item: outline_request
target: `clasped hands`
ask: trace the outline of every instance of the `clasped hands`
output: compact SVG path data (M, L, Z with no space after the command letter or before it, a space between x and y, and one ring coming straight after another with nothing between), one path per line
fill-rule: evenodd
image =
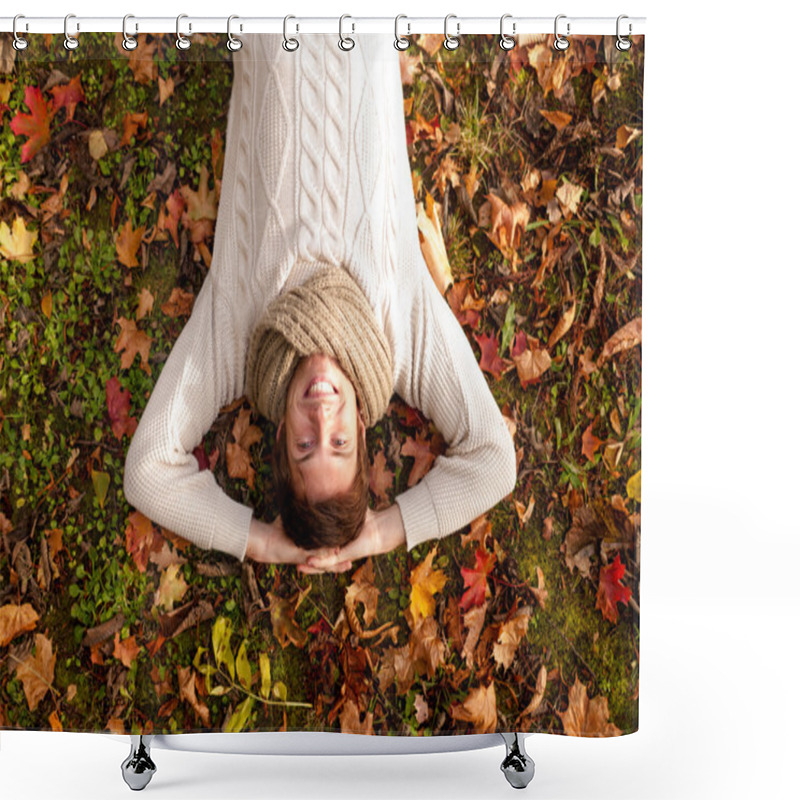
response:
M305 574L320 574L326 572L342 572L351 569L353 561L373 555L389 552L405 542L405 532L399 508L396 504L377 512L368 509L361 531L353 541L343 547L308 550L299 547L286 535L279 516L271 524L252 518L247 546L246 556L256 561L267 563L291 563L297 565L298 572Z

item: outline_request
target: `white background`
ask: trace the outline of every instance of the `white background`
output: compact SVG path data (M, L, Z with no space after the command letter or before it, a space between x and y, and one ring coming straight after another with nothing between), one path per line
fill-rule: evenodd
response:
M798 565L797 455L800 450L797 413L798 227L797 106L798 88L798 5L670 2L571 2L567 5L426 0L387 5L351 0L344 5L297 0L279 5L243 0L229 6L204 0L133 0L127 8L109 2L21 1L7 4L3 14L175 16L184 12L207 16L296 16L495 15L646 16L644 208L644 370L640 732L612 741L534 735L527 740L538 771L527 793L538 798L796 798L800 707L795 676L800 597L795 581ZM348 797L480 798L507 797L513 792L499 771L503 746L488 750L456 754L340 758L224 756L153 751L159 770L146 793L163 798ZM0 797L108 798L130 796L118 770L129 744L98 735L3 732L0 756Z

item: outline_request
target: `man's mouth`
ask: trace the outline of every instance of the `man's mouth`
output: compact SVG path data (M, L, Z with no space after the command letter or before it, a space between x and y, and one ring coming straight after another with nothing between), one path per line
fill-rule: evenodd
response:
M338 394L336 387L328 380L317 376L311 380L305 392L304 397L310 398L314 397L329 396Z

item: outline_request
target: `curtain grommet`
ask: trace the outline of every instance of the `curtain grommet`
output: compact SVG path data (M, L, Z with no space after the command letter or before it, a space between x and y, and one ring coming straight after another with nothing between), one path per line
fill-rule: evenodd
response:
M15 50L21 51L27 48L29 43L27 40L19 36L17 32L17 23L19 19L26 19L24 15L20 14L16 14L13 19L12 29L13 35L13 40L12 44ZM25 29L28 30L28 24L25 22Z
M133 51L138 45L138 41L135 36L128 35L127 30L127 23L128 19L134 18L134 14L127 14L123 17L122 32L123 39L121 45L126 51ZM138 23L136 23L135 28L138 32Z
M567 38L561 36L558 31L558 24L560 19L566 19L568 15L560 14L556 16L554 27L555 39L552 47L558 51L563 51L567 49L570 43ZM567 20L567 36L570 36L570 22Z
M509 51L513 49L516 45L516 41L513 37L516 33L516 23L512 21L512 36L507 36L504 31L504 24L505 20L513 16L510 14L503 14L500 20L500 36L499 45L502 50Z
M287 15L284 19L283 28L283 40L282 47L288 52L293 52L297 50L300 44L298 38L290 37L287 34L288 21L296 19L297 18L291 15ZM299 31L299 26L296 26L296 32Z
M76 18L76 15L70 13L65 16L64 21L64 40L63 45L66 50L71 51L77 49L79 45L79 41L69 33L68 28L69 19ZM76 25L76 31L79 31L79 22Z
M632 31L632 26L630 22L628 22L628 31L627 38L623 38L620 32L620 24L622 19L630 19L625 15L621 15L617 18L616 31L616 35L617 39L615 45L618 50L622 52L628 51L632 45L630 38Z
M443 44L447 50L452 51L458 48L460 44L459 38L458 38L460 30L460 23L457 19L456 26L456 35L451 37L448 31L448 23L451 18L457 18L455 14L447 14L444 20L444 33L445 39Z
M228 39L226 45L230 52L238 52L243 46L243 42L231 34L231 21L240 18L236 15L232 15L228 17L227 26L227 33Z
M345 37L343 34L343 23L345 19L352 19L351 15L347 14L343 14L339 20L339 40L338 45L341 50L347 52L351 51L355 46L355 40L349 36ZM353 22L351 33L355 33L355 25Z
M188 18L188 14L179 14L176 19L176 48L182 51L188 50L191 45L191 43L189 39L181 33L180 27L181 19ZM191 22L189 25L189 30L191 33Z
M399 19L407 19L406 15L402 14L395 17L395 34L394 47L399 51L406 51L410 45L410 41L407 37L410 33L410 24L407 23L407 28L408 32L406 36L400 36L399 31Z

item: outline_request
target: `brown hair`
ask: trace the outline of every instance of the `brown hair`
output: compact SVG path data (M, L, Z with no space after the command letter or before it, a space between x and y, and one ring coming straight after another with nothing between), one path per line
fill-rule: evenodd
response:
M343 546L356 538L364 522L368 505L369 481L369 461L364 437L360 433L357 437L357 461L355 478L349 490L316 503L311 503L297 495L292 484L284 425L280 427L276 439L276 445L273 451L273 463L278 510L285 533L296 545L305 549Z

